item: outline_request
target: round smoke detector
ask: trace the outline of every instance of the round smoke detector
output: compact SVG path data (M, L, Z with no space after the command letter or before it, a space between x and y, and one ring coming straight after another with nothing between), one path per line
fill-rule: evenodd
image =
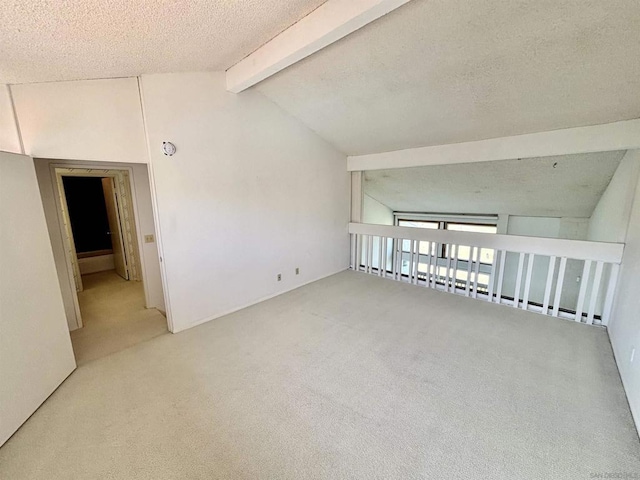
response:
M165 155L170 156L174 155L176 152L176 148L174 144L170 142L163 142L163 147L162 145L163 152Z

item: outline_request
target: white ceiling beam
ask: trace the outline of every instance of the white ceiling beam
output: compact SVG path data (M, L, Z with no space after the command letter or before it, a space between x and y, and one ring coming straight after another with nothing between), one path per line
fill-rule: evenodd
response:
M592 126L572 128L529 134L453 144L432 146L348 157L348 171L356 171L466 163L561 155L636 149L640 149L640 119L636 119Z
M227 90L237 94L359 29L411 0L329 0L301 20L284 31L226 71Z

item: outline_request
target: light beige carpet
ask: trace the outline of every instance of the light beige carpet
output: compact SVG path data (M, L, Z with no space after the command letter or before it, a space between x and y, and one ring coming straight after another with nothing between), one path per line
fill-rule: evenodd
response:
M70 332L76 361L78 365L103 357L138 344L168 332L166 319L157 309L146 309L142 282L126 281L112 270L82 276L84 290L78 293L78 300L84 324L83 328Z
M0 477L8 479L308 479L385 478L482 479L590 479L595 475L619 472L640 474L640 447L604 329L559 320L353 272L344 272L268 301L176 335L165 335L81 366L0 451Z

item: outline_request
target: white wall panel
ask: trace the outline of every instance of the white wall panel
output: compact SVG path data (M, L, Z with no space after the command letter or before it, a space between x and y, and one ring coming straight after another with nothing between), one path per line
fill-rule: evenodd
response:
M67 326L64 309L32 159L26 156L0 153L0 280L0 446L6 441L76 367Z
M15 153L22 153L19 139L19 135L16 122L10 94L9 86L0 83L0 151L3 151Z
M133 78L15 85L11 87L19 125L26 153L34 157L74 160L91 160L136 163L147 163L147 157L137 79Z
M147 128L162 238L170 307L175 332L181 330L347 268L349 264L349 178L346 157L256 91L236 95L226 92L224 72L210 73L167 74L143 76L141 80L145 121ZM177 147L177 153L169 158L161 152L162 141L172 141ZM282 281L277 281L277 274L282 274Z
M640 289L640 198L639 192L640 150L629 150L621 162L607 189L595 209L589 224L588 239L596 241L611 241L626 242L618 282L618 286L609 328L609 335L636 425L640 427L640 361L637 350L632 363L631 357L635 349L640 348L640 301L637 293ZM603 282L608 282L612 272L605 267L603 274ZM601 294L597 300L597 306L602 305L605 300Z
M609 328L609 334L621 376L636 425L640 430L640 295L640 240L640 185L637 185L631 211L625 242L625 247L611 322ZM635 151L633 155L640 156L640 151Z
M632 205L640 171L640 150L628 150L621 161L607 188L601 197L590 219L587 239L592 241L621 242L625 241Z

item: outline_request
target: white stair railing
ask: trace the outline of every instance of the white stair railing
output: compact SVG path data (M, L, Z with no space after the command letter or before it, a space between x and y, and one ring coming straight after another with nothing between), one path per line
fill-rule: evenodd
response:
M557 317L566 318L591 325L608 325L624 244L439 230L355 223L350 223L351 245L351 269L465 296Z

